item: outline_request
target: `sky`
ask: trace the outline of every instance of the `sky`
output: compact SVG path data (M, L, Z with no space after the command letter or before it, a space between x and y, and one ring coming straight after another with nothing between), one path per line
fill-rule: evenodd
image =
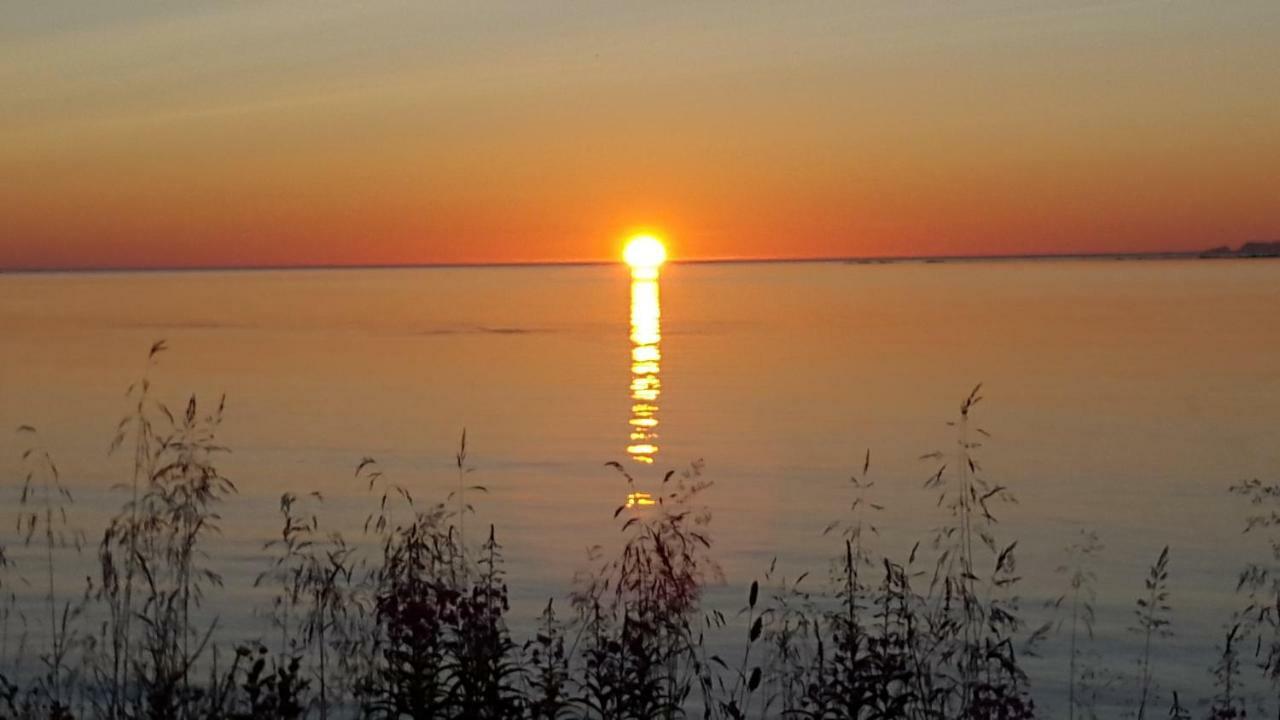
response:
M634 227L659 230L676 258L774 258L1022 254L1190 250L1280 236L1280 3L1274 0L1089 2L852 0L799 2L423 1L190 2L0 2L0 269L337 265L573 261L617 258L622 238Z

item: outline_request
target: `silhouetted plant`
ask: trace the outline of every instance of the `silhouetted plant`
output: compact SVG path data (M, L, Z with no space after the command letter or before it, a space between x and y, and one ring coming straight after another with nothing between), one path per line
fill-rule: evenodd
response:
M1085 645L1093 640L1096 600L1094 559L1103 547L1093 531L1081 531L1079 538L1067 548L1067 562L1057 568L1057 573L1067 579L1066 591L1050 603L1057 615L1056 627L1059 633L1065 631L1068 637L1068 718L1074 719L1079 711L1086 718L1095 718L1098 688L1094 653Z
M1020 578L1016 574L1015 543L999 546L992 530L996 522L993 504L1015 502L1007 486L986 482L977 454L989 433L973 424L973 412L982 399L980 383L962 400L958 419L947 424L956 429L955 449L952 453L934 452L923 457L943 462L925 485L939 490L939 504L949 512L951 522L942 526L934 533L934 546L939 552L929 590L930 603L926 621L929 652L936 656L937 677L941 685L930 690L925 700L931 707L930 713L944 717L1031 717L1032 705L1026 694L1026 678L1015 657L1013 636L1021 626L1017 613L1017 597L1010 592ZM992 558L992 570L980 577L975 542Z
M359 692L365 712L388 717L509 717L523 706L520 653L508 634L504 617L510 606L501 565L501 548L491 527L487 542L481 548L474 574L462 544L460 520L474 509L465 501L464 491L484 488L460 484L467 473L465 431L456 458L460 487L442 503L419 511L406 488L388 481L371 458L361 461L356 474L368 478L370 489L382 486L379 508L365 523L381 538L382 556L368 579L372 591L375 641L368 672ZM402 500L411 517L409 522L393 522L391 500Z
M709 556L711 541L706 529L711 517L707 509L697 504L699 495L711 484L702 478L700 461L681 473L667 472L654 506L632 506L633 513L622 523L623 543L619 556L601 561L597 552L590 557L599 563L592 573L581 576L571 600L578 615L583 671L577 700L590 716L604 719L641 717L671 717L679 714L696 683L705 687L705 663L699 656L700 636L692 626L704 583L721 577L719 568ZM622 474L633 494L636 486L634 478L617 462L608 464ZM614 512L616 518L629 508L625 503Z
M277 651L283 658L302 651L300 638L294 626L299 623L297 606L305 600L315 558L310 552L315 544L312 538L318 527L318 517L313 513L299 516L295 511L299 498L293 493L284 493L280 501L280 511L282 522L280 537L267 542L263 549L268 551L279 550L270 569L261 573L255 578L254 585L259 586L268 581L278 584L280 589L273 599L270 621L280 631L280 643ZM311 497L318 501L319 493L311 493Z
M25 546L30 546L38 534L44 550L45 602L50 642L47 650L38 657L46 672L39 681L43 686L36 696L27 699L40 715L62 717L70 714L69 688L74 685L69 659L77 643L76 630L73 624L83 611L83 603L64 599L60 604L55 578L57 570L56 554L69 550L79 554L83 546L83 533L69 525L67 507L74 502L72 495L63 483L57 466L47 449L40 445L34 428L24 425L18 429L19 434L30 437L33 443L23 451L24 475L19 503L20 512L17 527Z
M321 556L311 556L307 580L310 602L302 627L303 635L307 642L316 648L319 663L314 673L318 681L320 720L326 720L335 696L335 685L338 690L336 697L340 703L343 698L341 693L342 683L331 683L330 676L334 671L329 660L331 644L335 645L341 659L343 651L352 648L350 637L344 634L352 610L360 610L359 601L350 587L353 570L351 563L352 551L339 534L330 535L328 545Z
M1167 714L1172 720L1191 720L1191 714L1181 703L1177 691L1172 692L1172 699L1170 707Z
M946 515L930 549L917 543L901 563L877 546L869 452L852 480L849 511L823 533L842 538L823 591L804 586L806 575L776 582L776 560L749 589L737 620L702 606L704 588L723 577L712 556L701 464L666 474L651 506L632 501L617 508L621 534L618 552L592 551L590 569L575 580L572 623L565 629L548 601L532 638L519 645L507 629L510 604L498 536L491 525L485 542L468 546L465 528L472 493L466 431L454 456L458 484L434 504L420 504L367 457L355 469L376 502L365 523L368 553L320 530L320 495L281 497L281 536L266 545L272 562L254 583L275 587L269 641L238 645L228 666L214 641L217 623L196 620L203 595L222 582L204 548L218 525L218 504L236 488L215 468L223 406L202 415L194 396L178 417L153 400L145 372L113 447L132 439L135 473L128 500L108 526L99 549L102 582L89 587L103 623L99 642L75 629L80 606L54 583L54 562L62 548L65 504L55 465L39 451L30 452L21 528L27 542L45 549L47 588L42 609L53 609L43 678L0 673L0 717L29 718L209 718L395 717L630 720L685 717L696 711L713 720L783 717L854 720L1022 719L1035 714L1014 642L1023 636L1017 597L1016 543L997 542L995 507L1013 499L1006 487L987 481L977 455L987 434L973 423L980 385L960 405L954 450L928 455L943 462L928 482ZM1247 639L1272 682L1280 653L1280 614L1272 568L1280 559L1280 541L1273 539L1274 563L1251 566L1240 578L1252 601L1227 633L1214 673L1217 690L1208 710L1214 720L1244 717L1239 647ZM1087 667L1094 601L1091 563L1100 546L1087 534L1071 549L1057 627L1069 634L1067 713L1092 714L1094 676ZM1157 641L1169 634L1167 547L1151 567L1133 629L1143 638L1136 707L1139 719L1160 701L1151 661ZM707 634L742 624L742 653L710 652ZM1233 489L1261 504L1280 497L1280 490L1254 481ZM1268 510L1249 520L1249 529L1280 525L1280 515ZM634 499L642 497L635 478L613 462ZM1174 692L1169 717L1191 717ZM165 345L157 342L147 357L149 368ZM1044 625L1027 636L1034 642L1051 629ZM8 651L6 629L0 658L22 657Z
M107 694L107 715L114 720L122 715L125 703L130 700L133 669L133 653L132 622L135 614L133 595L139 555L140 509L142 496L154 476L156 465L156 441L153 427L150 371L168 346L163 339L151 344L141 378L129 386L125 394L132 408L118 423L107 454L115 454L132 435L133 445L132 471L129 485L130 497L123 512L108 525L99 547L102 575L98 594L108 605L107 635L111 667L109 677L103 678ZM122 556L123 568L118 565Z
M162 403L151 401L149 370L166 347L163 341L153 344L147 359L148 372L127 393L133 405L131 413L121 420L110 448L115 451L132 436L135 455L129 501L109 524L98 547L102 578L95 596L108 607L102 636L107 658L95 658L93 671L103 689L94 702L106 702L101 714L113 718L128 716L189 717L204 690L191 681L191 672L212 638L216 621L201 629L193 619L207 588L221 585L221 576L205 561L204 540L218 531L217 505L236 487L216 469L215 457L227 450L216 441L225 406L225 397L212 412L200 414L195 396L189 398L184 412L177 416Z
M220 679L215 675L209 696L215 700L210 706L209 717L224 717L230 720L294 720L305 716L307 705L306 693L310 683L302 675L300 658L280 656L272 661L268 649L260 644L237 647L234 661L224 677Z
M280 510L283 519L280 537L267 543L265 549L280 551L269 570L256 577L255 586L269 580L279 584L280 591L273 600L272 621L281 633L278 657L287 659L315 656L318 664L313 673L317 682L319 713L322 720L328 717L333 691L331 681L330 644L339 639L347 616L347 602L352 600L348 587L352 578L351 550L339 534L333 533L326 539L316 539L320 521L314 512L300 515L295 511L300 499L290 492L281 497ZM323 502L322 495L312 492L308 498L317 503Z
M766 682L770 689L762 708L762 715L768 716L775 706L783 715L803 715L804 704L810 693L812 679L821 672L815 666L815 657L819 655L814 646L821 643L818 615L813 594L803 586L809 573L803 573L790 582L783 577L771 593L768 606L762 614L765 619L764 634L767 645ZM766 582L773 579L778 561L775 557L765 575Z
M1240 638L1241 627L1240 623L1235 623L1227 630L1222 643L1218 660L1212 669L1214 680L1214 684L1218 691L1214 697L1209 713L1210 720L1229 720L1246 717L1247 713L1242 702L1239 681L1238 643Z
M21 660L21 648L25 645L26 620L18 607L18 600L10 570L13 565L5 546L0 545L0 681L6 682L9 675ZM18 649L10 653L11 630L16 624L19 630Z
M466 516L475 512L474 508L467 500L467 492L488 493L487 487L480 485L467 485L465 481L468 474L472 473L475 469L467 465L467 435L465 427L461 433L458 450L455 455L455 465L457 473L457 488L446 497L446 502L452 502L457 506L453 516L457 523L458 545L463 558L462 568L465 574L469 569L467 561Z
M501 565L501 550L491 524L487 540L480 548L477 575L462 594L458 602L457 625L449 629L446 649L450 656L448 697L457 716L477 719L515 717L521 709L520 686L522 671L515 645L509 637L504 619L509 607L508 593Z
M201 604L206 588L221 585L221 575L200 561L206 556L199 546L209 534L218 532L217 504L236 487L218 471L212 460L227 449L217 444L216 433L222 421L225 399L208 415L200 416L196 397L191 396L181 417L172 415L163 404L159 406L169 422L169 431L157 438L156 467L141 501L137 560L146 595L137 613L144 626L140 645L144 656L136 661L149 714L177 716L192 693L190 674L212 635L216 621L203 629L197 627L191 613Z
M1153 677L1151 667L1152 647L1155 640L1171 637L1171 628L1168 581L1169 547L1165 546L1154 563L1150 567L1145 583L1145 593L1137 599L1136 615L1137 623L1131 630L1143 637L1143 648L1139 660L1139 697L1136 713L1137 720L1144 720L1147 706L1152 694L1159 688L1153 686Z
M571 715L574 704L570 686L570 664L565 645L564 629L554 613L553 601L549 600L539 619L538 629L534 637L525 643L526 665L525 675L528 699L528 714L532 720L558 720Z
M753 581L748 592L747 604L740 614L745 616L747 631L743 654L740 664L731 670L726 661L718 655L712 656L708 661L720 667L722 671L732 673L727 677L722 673L713 680L705 672L700 679L706 702L711 703L708 714L718 712L731 720L739 720L748 717L752 703L763 680L763 670L758 661L752 662L752 652L762 639L765 616L757 611L759 596L759 581ZM717 615L718 624L722 623L722 617ZM710 670L709 663L705 670Z
M447 627L456 624L460 596L461 556L454 539L444 525L446 512L440 505L429 510L416 513L412 523L396 527L385 541L382 564L378 570L375 601L375 616L383 643L369 709L378 714L390 717L444 717L447 704L447 685L445 679L448 663L445 644Z
M1280 484L1264 484L1256 478L1228 488L1231 493L1245 497L1257 510L1246 517L1245 532L1266 531L1270 554L1270 563L1249 562L1239 576L1237 591L1247 591L1248 601L1239 618L1241 634L1255 636L1255 656L1259 668L1271 687L1273 695L1280 706L1280 567L1280 533L1275 532L1280 526L1280 514L1274 507L1280 499Z

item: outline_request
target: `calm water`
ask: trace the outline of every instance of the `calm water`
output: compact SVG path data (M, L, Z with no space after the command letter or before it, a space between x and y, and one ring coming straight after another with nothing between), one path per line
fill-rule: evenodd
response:
M373 456L420 497L442 498L454 486L453 454L465 426L475 480L489 488L474 526L492 521L506 546L518 621L532 618L547 596L563 596L590 545L617 537L613 512L628 491L605 461L622 460L650 489L666 470L705 459L717 552L729 580L709 600L731 610L776 555L784 575L823 574L836 547L820 533L850 501L847 479L871 449L874 500L884 505L876 549L900 556L944 518L922 482L935 468L918 457L953 441L946 423L975 382L986 383L978 421L994 435L982 454L989 478L1014 488L1021 504L1003 512L1001 537L1018 540L1028 619L1048 617L1039 605L1065 585L1054 570L1079 529L1095 529L1106 547L1097 566L1101 665L1131 672L1137 639L1125 630L1148 562L1171 545L1175 632L1160 660L1162 681L1193 698L1206 694L1217 631L1240 600L1231 591L1244 561L1265 556L1265 538L1240 534L1245 507L1224 490L1243 478L1280 479L1280 261L1099 261L879 264L668 265L656 287L633 287L625 268L590 267L0 276L0 428L35 425L77 495L71 521L94 535L123 497L111 487L129 478L128 459L105 454L128 384L142 372L149 344L162 337L171 346L152 375L159 395L179 407L191 391L210 401L228 395L225 472L241 489L224 514L224 539L211 549L228 580L209 605L238 634L262 632L249 607L263 599L248 586L266 562L259 548L276 529L276 501L282 492L322 491L327 526L355 534L375 502L352 476L360 457ZM6 481L0 513L15 514L24 437L0 434L0 468ZM1032 666L1038 699L1052 706L1064 675L1061 638ZM84 573L68 569L62 586L73 591ZM16 575L36 572L19 550Z

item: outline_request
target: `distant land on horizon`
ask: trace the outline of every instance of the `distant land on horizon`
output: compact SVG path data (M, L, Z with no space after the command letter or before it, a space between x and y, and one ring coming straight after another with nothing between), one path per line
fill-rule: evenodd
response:
M1219 246L1201 252L1200 257L1211 258L1225 257L1242 258L1267 257L1280 257L1280 241L1252 241L1243 243L1238 249L1232 249L1228 246Z
M1149 260L1174 259L1265 258L1280 257L1280 241L1247 241L1234 249L1225 244L1201 251L1183 250L1140 252L1049 253L979 255L859 256L743 258L678 258L667 260L673 264L730 264L837 263L867 265L881 264L1020 261L1087 260ZM330 264L174 266L136 267L48 267L0 268L0 274L66 274L192 272L344 270L458 268L495 268L589 266L620 264L618 260L600 259L572 259L564 260L485 262Z

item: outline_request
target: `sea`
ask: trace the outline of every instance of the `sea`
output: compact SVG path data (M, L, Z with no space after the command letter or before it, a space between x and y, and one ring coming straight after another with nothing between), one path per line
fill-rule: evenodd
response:
M1077 635L1100 686L1099 706L1116 715L1131 705L1141 641L1134 614L1150 566L1167 546L1172 635L1156 640L1155 677L1165 704L1174 689L1193 710L1214 693L1210 669L1248 597L1236 585L1247 563L1275 563L1266 527L1245 532L1247 518L1262 509L1228 490L1245 481L1280 482L1280 259L1063 258L892 262L669 263L651 278L612 265L0 274L0 526L9 566L0 571L0 587L17 597L32 648L44 632L44 545L23 542L21 489L35 448L50 455L70 496L62 529L84 537L84 549L59 549L55 589L60 599L79 596L95 572L94 545L127 498L134 460L129 449L108 452L119 421L134 410L128 391L145 378L151 398L180 416L193 397L202 413L225 401L217 467L237 488L219 507L218 529L203 548L224 584L208 589L201 608L232 638L266 637L270 591L253 583L270 565L284 493L302 496L324 532L340 532L354 545L375 543L363 527L381 498L356 471L367 457L420 503L453 502L466 486L468 542L479 543L491 525L504 552L514 634L526 634L550 598L563 608L593 548L617 545L621 521L657 507L668 471L695 470L712 485L697 499L712 515L708 530L723 577L705 588L703 607L722 610L733 624L753 580L767 593L798 578L819 593L844 546L826 527L852 518L855 497L866 497L867 550L877 557L929 556L932 532L949 521L927 479L955 454L961 403L977 389L969 423L985 432L975 453L981 477L1017 498L992 510L1000 546L1015 542L1021 614L1028 629L1064 620L1054 600L1070 592L1069 547L1094 534L1101 548L1087 562L1092 631ZM1068 630L1054 630L1025 662L1038 706L1061 709L1068 675ZM1246 693L1272 695L1256 670L1247 671ZM1252 645L1240 657L1246 669L1255 664ZM741 643L736 630L713 642ZM464 478L457 470L465 431ZM4 663L18 662L10 639Z

